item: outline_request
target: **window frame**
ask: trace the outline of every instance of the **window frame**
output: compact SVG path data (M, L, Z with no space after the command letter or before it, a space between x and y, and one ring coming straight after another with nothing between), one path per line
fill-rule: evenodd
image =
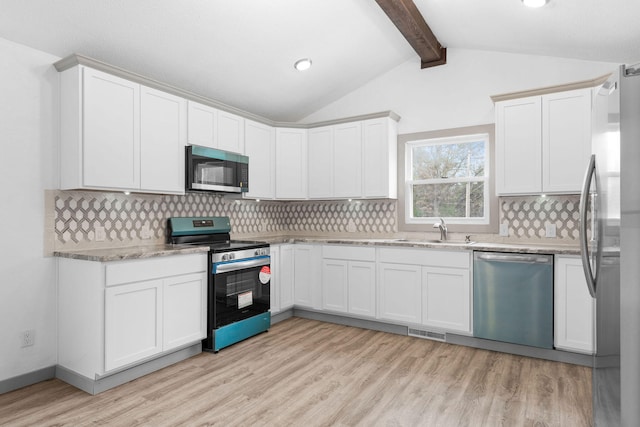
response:
M498 198L495 191L495 123L463 127L405 134L398 135L397 152L397 160L398 214L397 219L398 231L407 232L433 232L433 221L406 222L406 211L407 205L406 198L412 194L406 195L406 152L407 143L419 141L449 138L481 134L488 134L488 149L485 161L489 162L487 179L484 191L488 191L489 196L485 203L489 209L489 223L485 224L453 222L447 224L449 231L469 234L476 233L498 233L499 225L499 219Z
M405 143L405 175L404 179L405 191L405 223L410 224L432 224L438 221L441 216L435 217L414 217L412 214L414 210L413 186L420 185L431 185L464 183L468 185L477 182L483 183L483 217L443 217L447 224L468 224L485 225L490 223L490 214L491 210L490 199L489 178L491 173L490 164L490 135L486 132L473 134L413 140ZM482 142L484 146L484 175L479 177L437 178L418 180L413 180L413 149L417 147L428 146L462 144L474 142Z

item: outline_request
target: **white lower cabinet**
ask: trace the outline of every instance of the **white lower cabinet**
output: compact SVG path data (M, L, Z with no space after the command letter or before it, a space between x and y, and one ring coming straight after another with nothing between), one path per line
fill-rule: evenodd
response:
M348 301L349 287L348 279L348 261L331 259L324 259L322 263L322 279L323 301L322 308L326 310L344 313L348 313Z
M162 295L163 287L162 280L155 280L146 282L110 287L105 290L105 371L110 371L114 369L162 352Z
M207 253L201 253L112 262L99 262L62 258L58 259L58 323L58 365L92 380L125 367L129 367L180 348L197 343L206 336Z
M275 314L292 308L294 304L294 245L287 244L270 245L271 257L271 266L270 309L271 313Z
M293 287L294 305L301 307L320 309L322 296L320 288L321 284L320 278L321 274L320 268L321 262L321 246L317 245L301 245L297 244L293 246Z
M592 354L594 349L595 300L589 294L580 257L555 255L554 268L554 344L557 349Z
M422 324L429 327L435 327L439 329L471 333L471 283L469 269L430 267L422 267Z
M417 265L412 265L389 263L378 263L379 291L379 318L384 320L395 321L406 323L419 324L421 320L421 267Z
M420 325L442 331L470 334L472 330L471 318L472 285L470 272L471 264L471 253L467 251L446 251L427 249L381 248L378 252L378 271L379 319L395 321L411 325Z
M376 283L375 248L344 246L331 246L325 245L322 249L323 253L322 270L322 289L323 295L322 309L329 311L351 314L357 316L374 318L376 314Z

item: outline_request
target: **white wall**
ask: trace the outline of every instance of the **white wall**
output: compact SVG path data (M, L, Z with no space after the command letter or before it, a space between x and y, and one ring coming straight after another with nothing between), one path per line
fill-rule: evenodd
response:
M44 222L44 189L54 188L56 173L57 107L57 73L52 65L58 58L0 38L0 142L2 151L0 157L0 381L39 369L55 365L57 356L55 263L53 258L43 258ZM21 348L21 332L29 329L35 330L35 346Z
M331 104L306 117L302 124L391 110L400 115L399 130L400 134L494 123L494 110L490 95L506 93L590 79L603 75L615 69L616 64L494 52L456 49L448 49L447 65L420 70L420 63L417 57L402 64Z

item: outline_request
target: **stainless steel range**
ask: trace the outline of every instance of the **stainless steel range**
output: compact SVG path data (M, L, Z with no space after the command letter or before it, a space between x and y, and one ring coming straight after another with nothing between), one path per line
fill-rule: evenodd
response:
M173 244L209 245L209 271L207 305L207 337L203 342L203 350L217 352L223 348L267 330L270 326L270 249L268 243L256 241L242 241L230 240L230 217L177 217L168 219L168 230L169 242Z

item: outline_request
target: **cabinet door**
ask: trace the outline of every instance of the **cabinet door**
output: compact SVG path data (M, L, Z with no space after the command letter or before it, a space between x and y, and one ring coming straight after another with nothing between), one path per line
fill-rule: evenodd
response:
M541 129L542 117L540 97L529 97L496 103L496 185L498 194L515 194L540 193L542 189L542 162Z
M245 155L249 157L249 192L243 195L248 198L258 198L271 199L275 197L275 129L266 125L248 120L245 120Z
M280 282L280 245L270 245L270 256L271 260L270 267L271 271L270 294L270 310L272 314L276 314L281 311L280 292L281 283Z
M284 245L280 247L280 258L278 266L280 271L277 273L280 295L280 309L283 311L292 308L294 304L294 249L293 245Z
M334 136L333 173L334 187L333 196L339 198L362 197L362 126L361 122L353 122L334 126Z
M163 291L163 350L165 351L198 341L206 337L206 288L207 277L206 273L183 275L165 279Z
M320 309L322 296L320 291L321 285L320 277L321 273L321 251L319 246L307 245L297 245L293 245L294 251L294 300L296 306Z
M582 89L551 94L542 96L543 125L542 129L543 159L542 183L544 192L571 192L576 193L580 191L585 171L591 151L591 89Z
M333 142L334 136L333 126L314 128L309 130L308 137L308 190L309 198L325 199L333 197L334 187L334 146ZM335 182L342 184L340 181L335 180Z
M184 175L184 149L187 131L186 124L186 99L143 86L141 86L141 118L140 125L141 137L140 146L141 190L184 194L185 190Z
M363 187L363 196L367 198L397 198L397 151L396 147L397 133L397 123L390 118L368 119L363 122Z
M331 311L346 313L348 310L348 262L344 260L324 259L322 265L322 284L323 300L322 309Z
M404 323L420 324L421 320L421 266L411 265L387 263L379 263L378 268L379 290L379 317L385 320L398 321Z
M132 363L161 352L163 347L162 342L162 293L163 289L162 280L154 280L131 284L109 287L105 291L105 372Z
M140 85L96 70L84 68L83 73L84 90L83 95L83 185L87 187L96 187L126 189L139 189L140 182Z
M303 199L307 197L307 154L306 129L300 129L278 128L276 131L276 198L281 199Z
M375 305L376 301L375 262L366 262L350 261L348 267L348 312L356 315L370 317L374 318L376 314Z
M470 315L471 311L471 282L468 270L436 267L423 267L422 274L422 321L424 325L452 331L471 333Z
M197 145L213 148L217 148L216 143L216 139L218 111L212 107L192 101L188 101L188 144Z
M589 294L580 258L556 256L554 268L555 272L554 289L554 339L556 348L585 353L594 353L594 345L595 300Z
M238 153L244 153L244 118L224 111L218 111L217 126L217 145L220 150L223 150Z

